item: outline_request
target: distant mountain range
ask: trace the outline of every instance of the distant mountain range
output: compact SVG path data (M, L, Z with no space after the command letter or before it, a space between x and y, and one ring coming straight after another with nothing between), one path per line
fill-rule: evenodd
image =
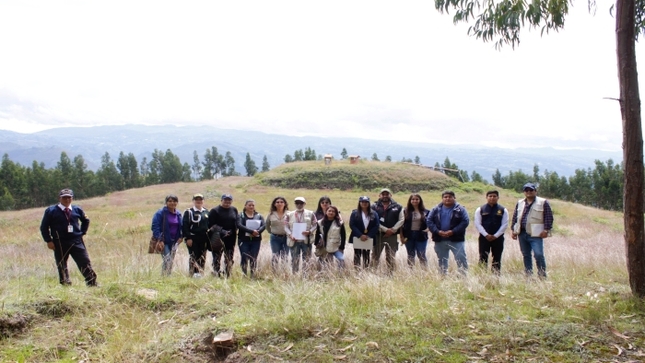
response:
M193 164L193 154L196 150L201 161L206 149L216 146L221 154L230 151L235 159L237 171L244 174L243 165L247 151L260 168L264 154L272 167L282 164L286 154L292 154L296 150L311 147L318 154L331 154L337 159L344 147L350 155L357 155L369 160L375 152L381 161L389 155L393 161L419 156L422 164L433 165L437 162L442 163L447 157L462 170L476 171L489 181L497 168L505 175L509 170L521 170L531 175L534 164L539 164L541 174L546 170L555 171L562 176L572 176L575 169L593 167L596 159L604 161L611 158L616 162L622 161L622 153L590 149L557 150L552 148L511 149L462 145L452 145L374 140L346 137L325 138L308 136L304 137L278 135L252 131L242 131L205 126L181 127L171 125L159 126L126 125L121 126L71 127L52 129L30 134L0 130L0 154L8 154L12 161L28 166L34 161L43 162L48 167L54 167L59 160L61 152L65 151L71 159L80 153L90 169L95 170L101 165L101 156L108 152L115 163L121 151L134 154L139 162L146 156L149 160L154 149L165 151L169 149L184 162Z

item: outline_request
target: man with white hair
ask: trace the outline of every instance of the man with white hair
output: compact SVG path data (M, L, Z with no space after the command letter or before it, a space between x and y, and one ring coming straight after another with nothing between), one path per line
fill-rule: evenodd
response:
M295 274L299 269L301 255L304 262L305 269L308 261L311 257L312 253L311 247L312 243L315 239L315 235L317 228L317 220L313 211L305 209L306 201L304 197L296 197L295 202L296 210L287 213L285 221L285 229L287 236L287 244L291 251L292 265L292 270Z

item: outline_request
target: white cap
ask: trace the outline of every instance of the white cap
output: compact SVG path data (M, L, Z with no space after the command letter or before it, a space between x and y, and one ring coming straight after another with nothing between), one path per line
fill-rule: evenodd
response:
M296 197L295 200L295 202L302 201L300 202L306 203L306 201L304 197Z

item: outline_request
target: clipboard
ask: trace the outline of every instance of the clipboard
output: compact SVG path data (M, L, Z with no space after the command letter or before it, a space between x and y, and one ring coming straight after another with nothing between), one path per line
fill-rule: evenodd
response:
M373 249L373 239L371 238L366 239L368 240L363 241L359 238L358 237L354 237L352 243L353 241L353 245L354 249L358 249L371 250Z

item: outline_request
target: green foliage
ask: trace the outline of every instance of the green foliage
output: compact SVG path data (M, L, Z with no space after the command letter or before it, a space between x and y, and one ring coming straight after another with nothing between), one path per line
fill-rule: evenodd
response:
M594 169L576 169L574 175L569 177L559 176L557 172L552 172L545 170L543 174L539 175L539 168L535 165L533 175L529 176L521 171L510 171L508 175L503 177L498 169L492 177L495 185L505 189L512 189L519 193L526 182L533 182L539 185L539 195L549 198L554 198L583 204L609 210L622 210L623 204L623 168L618 164L614 164L613 160L609 159L604 163L596 159Z
M270 166L266 155L264 155L262 164L262 168L261 171L264 172L265 172L270 170Z
M343 148L340 155L341 155L341 159L343 159L343 160L348 158L348 153L346 149L347 148Z
M569 9L569 0L536 0L528 2L520 0L504 0L497 2L490 1L482 2L471 0L435 0L435 8L443 13L449 13L451 9L455 11L453 18L455 24L462 22L467 23L474 21L468 30L468 35L473 36L486 42L493 41L497 49L505 44L514 47L520 43L520 29L525 26L532 28L541 28L541 32L558 31L564 27L565 18Z
M253 176L257 173L258 169L255 163L251 158L250 153L247 152L245 161L244 165L246 172L246 176Z
M239 173L235 171L235 161L230 151L227 151L224 158L224 164L226 168L226 169L222 171L222 176L234 176L239 175Z

